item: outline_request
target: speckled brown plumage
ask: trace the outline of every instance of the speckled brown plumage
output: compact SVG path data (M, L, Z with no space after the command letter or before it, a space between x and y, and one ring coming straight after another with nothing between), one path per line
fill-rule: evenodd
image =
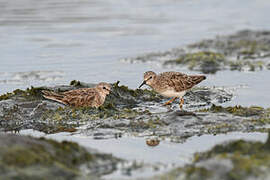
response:
M202 81L207 78L203 75L188 75L178 72L164 72L157 75L154 71L149 71L144 73L144 80L140 87L145 84L150 86L151 87L157 92L164 96L169 97L174 97L172 100L165 103L166 105L171 103L173 101L178 97L181 99L180 102L180 107L182 108L183 101L182 96L184 96L187 90L191 89L194 86Z
M107 83L101 82L103 83L99 83L96 87L92 88L83 88L75 90L72 90L61 93L57 93L50 91L42 91L44 97L48 99L56 101L66 105L77 107L97 107L101 106L104 102L106 97L110 92L111 88L111 85Z
M155 77L155 83L152 84L152 87L159 92L159 91L163 91L169 89L176 90L174 91L179 92L191 89L191 88L205 79L205 76L201 75L189 75L191 76L178 72L164 72L156 76Z

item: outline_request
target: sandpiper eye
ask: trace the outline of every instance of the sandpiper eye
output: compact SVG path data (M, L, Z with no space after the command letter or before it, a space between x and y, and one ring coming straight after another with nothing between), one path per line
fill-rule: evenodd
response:
M152 79L152 76L150 76L149 79Z
M106 87L103 87L103 89L106 89Z

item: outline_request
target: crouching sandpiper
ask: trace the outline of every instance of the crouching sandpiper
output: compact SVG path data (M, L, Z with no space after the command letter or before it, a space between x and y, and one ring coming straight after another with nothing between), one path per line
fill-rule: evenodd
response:
M189 90L194 86L202 81L207 78L203 75L188 75L178 72L164 72L157 75L154 71L148 71L144 73L144 79L143 83L139 86L139 88L146 84L146 85L150 86L153 90L162 95L166 97L171 97L173 98L164 104L164 105L168 105L172 103L176 98L180 98L180 104L179 102L180 109L182 109L184 102L183 96L184 96L187 91Z
M44 97L51 100L59 102L66 105L77 107L97 107L102 106L104 102L106 97L111 91L111 85L107 83L102 82L93 88L84 88L73 90L68 91L60 93L56 93L51 91L45 91L47 90L42 91Z

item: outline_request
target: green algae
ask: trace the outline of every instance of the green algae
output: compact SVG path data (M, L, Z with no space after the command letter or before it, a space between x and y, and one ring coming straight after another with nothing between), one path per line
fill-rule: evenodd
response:
M8 108L4 108L2 109L6 112L5 113L1 118L5 120L10 120L17 119L18 115L18 113L22 113L21 112L17 104L13 105L12 107Z
M199 51L201 52L189 53L185 54L174 60L170 60L165 62L164 65L173 64L180 64L187 65L190 70L195 70L195 68L200 69L202 72L207 73L214 73L221 68L222 64L224 64L226 60L224 55L220 54L222 53L217 53L209 51Z
M156 128L160 126L163 126L168 125L162 121L161 121L159 117L156 118L152 119L149 119L147 122L147 123L150 129L151 128Z
M35 87L31 86L31 88L27 88L26 90L17 89L15 90L11 93L7 93L0 96L0 101L10 99L14 97L18 98L18 97L25 101L28 101L40 99L42 98L42 93L41 91L46 89L47 88L39 87Z
M202 153L198 153L194 156L196 156L196 158L194 161L194 162L198 162L204 160L215 157L217 155L221 158L225 158L229 157L229 154L232 153L236 155L240 154L245 155L256 154L260 155L260 153L264 148L265 144L258 142L247 142L243 140L239 140L237 141L229 142L229 143L225 145L221 144L222 145L217 145L209 151Z
M82 86L80 81L74 80L73 79L70 83L71 86Z
M214 73L220 70L254 71L266 69L269 69L270 46L269 41L270 40L269 31L254 31L244 30L231 35L223 36L218 36L212 39L204 40L188 45L184 47L175 48L164 52L156 53L150 53L143 56L132 58L126 59L131 62L138 61L145 62L154 61L162 64L166 66L169 65L175 65L181 67L186 67L191 70L198 71L205 73Z
M73 122L75 123L62 123L52 122L48 124L42 123L39 124L35 126L38 126L33 128L33 129L43 132L47 134L51 134L63 132L68 132L73 133L71 132L76 132L78 127L80 126L80 124ZM10 129L9 131L11 131Z
M199 110L201 112L205 112L222 113L227 113L232 114L236 116L251 117L249 116L263 115L261 114L265 112L264 108L256 106L247 107L243 107L239 105L231 107L227 107L217 106L213 104L210 108Z
M10 98L19 103L7 107L3 107L3 112L2 119L4 119L6 123L2 128L9 131L18 130L29 127L46 133L69 132L74 132L80 126L92 121L103 119L103 120L110 119L108 120L115 119L113 120L122 119L135 119L140 116L146 115L151 116L151 113L144 110L140 111L132 109L138 106L139 103L146 101L160 101L161 99L159 95L152 91L139 89L133 90L125 86L119 86L119 81L111 85L113 86L112 90L114 95L107 96L103 105L97 108L91 107L75 107L65 106L43 99L40 91L46 88L41 87L36 88L32 87L25 90L16 90L8 95L5 99ZM88 84L76 81L79 88L88 86ZM23 122L25 119L29 119L31 123ZM25 114L24 107L27 107L28 113ZM64 89L68 90L66 85ZM58 89L58 91L62 91L62 89ZM19 126L17 122L21 122Z
M249 33L253 36L247 37L249 36L244 36L245 32L244 31L240 31L234 35L228 36L217 37L216 39L212 40L205 40L189 45L188 47L192 49L196 48L201 49L213 49L225 55L231 55L235 54L239 56L242 56L243 59L248 59L246 58L252 59L256 57L254 55L260 56L263 52L269 52L270 50L270 46L267 40L263 39L263 37L267 37L261 34L263 33L254 31L255 32L249 31Z
M221 124L213 125L209 126L207 130L208 133L213 134L225 133L235 130L236 128L232 125L228 123L219 123Z
M241 39L237 41L232 41L228 43L228 49L236 51L236 50L240 52L237 53L244 56L244 58L252 58L251 56L256 54L260 54L262 52L268 52L270 51L270 47L269 43L263 41L253 40L245 39Z
M266 108L259 118L256 118L249 120L256 125L265 125L270 124L270 109L268 108L267 110Z
M0 96L0 101L9 99L13 94L11 93L7 93Z
M210 171L203 167L197 167L193 165L188 165L182 168L177 168L165 174L159 176L155 176L155 177L151 179L160 180L181 180L199 180L197 179L203 180L207 180L212 178L212 176L213 172Z
M258 69L263 70L263 68L265 65L265 63L264 62L260 60L256 61L243 60L241 61L237 60L235 61L231 61L227 62L229 63L230 70L236 70L240 71L244 69L246 67L247 67L249 71L254 71Z
M138 119L134 120L129 123L128 127L130 127L133 132L141 132L148 129L151 130L155 131L157 129L163 126L164 127L165 127L165 123L161 121L160 120L158 117L154 116L149 116L145 119Z
M115 99L119 99L118 98L126 103L137 103L141 101L153 101L157 102L161 101L161 96L156 93L155 91L146 89L138 89L132 90L134 89L129 89L128 87L123 85L119 86L120 81L115 82L117 83L113 83L113 92L119 95L119 97L115 97Z
M189 179L207 179L212 176L212 172L208 171L206 168L202 167L190 166L186 166L188 167L185 167L184 171L186 174L186 178Z
M86 120L89 121L93 120L110 118L110 117L114 119L131 119L144 114L152 114L148 111L142 111L142 112L127 108L120 109L108 108L102 106L98 108L86 107L82 107L76 108L68 107L60 108L56 110L49 110L43 115L42 119L48 119L53 121L57 121L59 122L68 120L77 121L82 121L82 122Z
M121 85L117 82L112 84L112 91L114 95L111 94L107 96L104 104L98 108L90 107L73 107L67 106L42 98L38 100L40 88L32 93L37 99L23 96L24 91L15 91L16 95L9 101L2 103L1 112L1 129L5 131L17 131L30 128L44 132L48 134L62 132L70 132L81 131L79 127L86 126L86 131L90 131L95 128L95 131L101 131L106 128L123 133L143 132L156 133L158 137L168 137L178 142L182 142L186 139L197 134L213 134L224 133L234 131L268 131L266 125L270 123L269 110L259 107L247 107L237 106L231 107L213 106L207 109L197 110L202 113L165 112L157 113L151 113L147 107L148 102L161 105L162 97L151 90L145 89L130 89L126 86ZM206 98L212 94L206 89L195 89L200 98L200 102L209 102L212 100ZM185 123L179 129L175 129L172 134L167 130L179 126L179 122ZM75 87L65 86L59 91L73 89ZM194 101L197 99L189 99L186 101ZM213 93L224 93L223 91ZM55 90L57 88L49 88ZM193 97L193 95L186 94Z
M269 32L253 31L240 31L233 35L216 37L218 38L211 40L204 40L197 43L192 44L188 46L191 49L214 51L220 53L225 56L227 60L225 65L229 65L231 70L238 70L240 71L247 67L249 71L261 70L265 68L268 61L263 60L270 56ZM229 60L233 58L235 60Z
M55 156L53 160L61 163L66 165L67 167L71 168L75 168L79 165L90 161L93 161L95 157L87 152L86 150L81 147L76 143L72 142L64 141L60 143L57 142L53 140L47 140L43 138L40 139L43 141L45 141L52 145L56 150L55 151Z
M268 126L270 123L270 110L268 109L257 106L245 107L240 106L226 107L213 105L209 108L205 109L197 110L197 112L202 112L208 114L208 115L216 117L216 120L210 120L203 126L205 127L200 128L201 133L217 134L224 133L240 131L249 132L266 132L270 131ZM226 119L218 121L217 117L221 118L222 117L227 117Z
M39 179L42 177L51 177L54 179L75 179L79 177L85 179L89 179L93 174L92 172L91 176L88 176L87 172L94 170L93 173L99 166L101 161L110 161L112 167L111 171L115 170L115 164L121 160L113 157L110 155L98 153L96 152L92 154L84 148L75 143L66 141L60 142L43 138L38 138L40 139L30 137L9 135L0 135L1 142L0 157L0 166L3 171L0 176L0 178L9 179L17 179L24 177L27 179ZM102 170L103 165L101 163L101 171L98 173L105 173L106 171ZM84 165L84 170L80 169ZM38 171L34 170L38 166ZM14 142L16 143L11 143L10 141Z
M186 65L191 70L198 70L203 72L204 73L214 73L218 71L219 70L224 69L228 65L230 70L236 70L241 71L245 69L247 67L249 71L254 71L258 69L262 70L265 66L265 62L259 59L260 60L249 60L248 56L242 57L240 60L239 57L235 60L231 60L231 58L222 53L207 51L197 51L199 52L187 53L182 55L178 58L174 60L169 60L164 62L164 65L175 64Z
M174 180L179 179L195 180L196 179L208 179L215 180L213 179L234 180L257 179L269 179L270 175L269 171L270 169L270 133L266 142L267 143L263 143L254 141L251 142L242 140L233 141L217 145L210 150L205 152L195 153L194 155L193 162L189 164L182 167L177 168L169 172L159 176L155 176L153 179L163 180L168 179Z
M41 118L43 122L48 122L48 125L43 128L42 131L48 133L54 133L62 131L76 131L76 128L82 125L86 124L93 123L98 120L107 121L124 119L132 121L130 124L131 127L138 122L134 120L139 117L146 116L151 117L151 113L148 111L137 111L137 110L124 107L125 108L117 108L109 103L99 107L100 108L88 107L72 107L64 106L66 107L61 107L55 110L48 110L44 112ZM141 123L141 127L145 127ZM51 123L54 126L50 126ZM104 127L101 124L100 127Z
M51 165L53 161L53 159L46 151L43 146L39 145L41 146L37 146L29 148L24 148L19 146L10 148L3 155L2 162L8 165L9 166L14 166L21 167L28 166L41 163L45 165Z
M231 161L233 165L232 169L226 175L226 179L245 179L249 177L264 177L265 174L269 176L269 174L265 172L269 171L270 165L270 161L269 136L267 142L264 144L260 142L249 142L242 140L234 141L229 143L225 145L218 145L213 148L209 151L202 153L197 153L196 158L194 162L195 164L202 161L210 159L227 159Z

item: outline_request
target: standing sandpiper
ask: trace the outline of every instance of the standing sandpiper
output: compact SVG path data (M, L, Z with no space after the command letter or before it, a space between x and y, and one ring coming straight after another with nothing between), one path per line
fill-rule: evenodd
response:
M184 103L184 99L182 98L185 94L187 90L189 90L195 85L199 83L206 78L204 75L188 75L178 72L164 72L157 75L154 71L148 71L144 73L144 79L143 83L139 86L139 88L143 86L145 84L151 87L152 88L158 93L166 97L174 97L163 105L168 105L172 103L176 98L180 98L180 108L181 110Z
M107 83L102 82L93 88L84 88L73 90L68 91L61 93L57 93L49 91L45 91L47 90L42 91L43 95L45 98L59 102L63 104L78 107L97 107L101 106L104 102L106 97L111 91L111 85Z

